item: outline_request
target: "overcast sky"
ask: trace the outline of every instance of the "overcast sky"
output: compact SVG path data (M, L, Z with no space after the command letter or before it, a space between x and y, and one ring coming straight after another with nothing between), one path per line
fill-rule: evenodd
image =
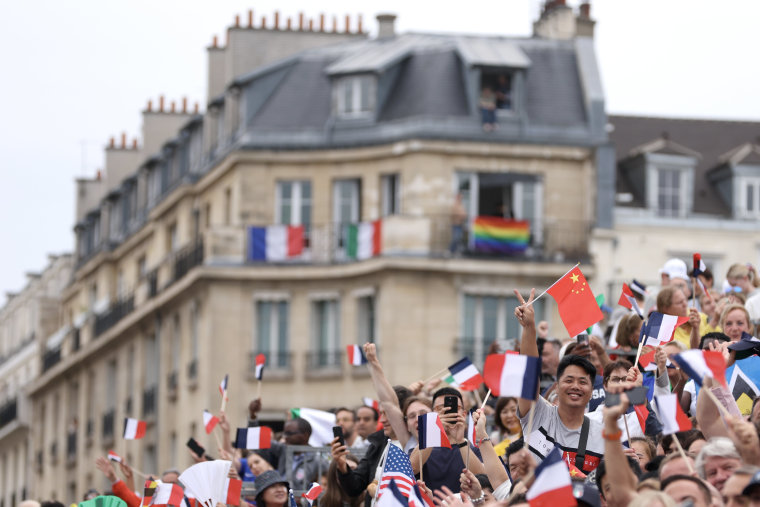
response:
M0 237L6 246L0 258L0 303L6 291L18 291L26 284L24 273L44 269L48 254L73 251L74 178L93 175L103 164L103 149L109 138L126 131L129 138L140 137L141 111L149 100L163 94L170 100L206 101L206 49L215 34L224 40L224 31L238 13L245 23L248 8L253 8L257 25L264 14L271 24L274 11L279 9L281 21L302 11L309 17L337 15L342 28L346 14L363 16L365 30L376 31L375 15L380 12L397 13L396 31L478 33L529 36L540 5L538 0L399 1L386 0L382 2L263 0L253 3L236 0L28 0L6 4L0 17L0 45L2 72L0 91L4 106L0 121ZM759 73L756 57L760 3L755 0L593 0L592 15L597 21L596 44L609 113L751 120L760 121Z

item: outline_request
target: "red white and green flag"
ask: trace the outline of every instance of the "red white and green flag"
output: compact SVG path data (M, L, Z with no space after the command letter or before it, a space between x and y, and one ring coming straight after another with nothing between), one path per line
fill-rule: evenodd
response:
M381 220L377 220L373 222L363 222L356 224L351 224L347 226L346 237L346 253L347 257L359 260L369 259L380 254L382 249L381 239L382 233Z

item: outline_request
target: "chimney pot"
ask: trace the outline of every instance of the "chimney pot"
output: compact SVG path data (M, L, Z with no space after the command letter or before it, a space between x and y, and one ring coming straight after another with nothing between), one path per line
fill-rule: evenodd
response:
M159 112L164 112L164 103L165 99L163 95L162 94L159 98Z
M585 2L581 4L580 5L580 13L581 17L586 18L590 18L590 10L591 6L589 2Z
M237 14L235 16L235 22L234 26L236 27L240 27L240 16L241 15Z
M325 20L325 16L324 14L320 14L320 21L319 30L320 32L324 32Z
M261 23L261 27L262 29L266 29L266 16L262 16Z
M170 104L170 111L171 113L175 113L176 107L175 101L172 100Z
M121 135L121 148L124 149L126 148L126 138L127 136L125 132L124 131Z
M198 114L199 110L199 103L196 101L194 105L194 113L197 114Z
M345 17L345 33L350 33L350 17L351 16L347 15Z
M337 33L338 31L338 27L337 16L333 16L332 19L332 33Z
M252 9L251 9L249 10L248 11L248 28L253 28L253 24L254 14Z
M213 48L217 48L218 46L218 36L214 34L212 42L212 46Z
M109 141L109 148L113 149L114 147L115 149L115 138L112 136Z
M279 30L279 11L275 11L274 16L274 28L275 30Z
M188 101L187 97L183 97L182 102L182 113L187 113L187 105Z
M358 16L358 24L357 33L361 34L362 32L363 34L363 29L362 25L363 23L362 16L360 13Z
M378 22L378 39L393 37L395 36L395 24L396 14L378 14L376 18Z
M308 24L308 29L309 31L313 31L313 19L309 19Z
M286 28L289 32L291 29L291 19L289 16L286 20Z
M138 141L135 137L135 139L133 139L132 148L135 150L139 149L138 148Z
M147 105L147 111L150 112L152 111L152 100L149 99Z
M299 31L303 31L304 27L304 14L303 12L299 12Z
M100 181L102 177L102 173L100 169L99 168L96 172L96 180L99 181Z

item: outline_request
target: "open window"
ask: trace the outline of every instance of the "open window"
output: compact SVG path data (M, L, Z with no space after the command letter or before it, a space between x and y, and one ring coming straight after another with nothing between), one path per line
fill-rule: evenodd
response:
M492 68L488 67L482 69L479 91L481 95L490 93L494 99L497 112L502 111L509 111L514 110L513 73L507 69Z

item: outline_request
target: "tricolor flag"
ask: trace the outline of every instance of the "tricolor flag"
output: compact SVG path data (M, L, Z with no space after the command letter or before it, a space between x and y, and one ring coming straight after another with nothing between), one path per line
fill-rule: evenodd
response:
M364 405L373 408L376 412L380 413L380 408L379 403L378 401L371 398L365 397L362 398Z
M680 407L676 393L661 395L656 395L654 399L659 418L663 426L662 435L667 435L682 431L686 431L692 429L692 425L690 420Z
M474 419L471 412L468 415L468 427L466 437L475 447L479 447L479 445L476 436L476 429Z
M478 370L467 356L452 365L448 367L450 373L451 381L447 378L446 381L450 384L456 384L463 390L468 391L472 391L478 388L483 382L483 378Z
M581 270L576 266L552 285L546 291L556 301L561 319L570 336L574 336L603 319L603 314Z
M539 357L535 357L517 354L508 354L492 354L487 356L484 367L484 377L486 385L490 388L494 396L499 397L513 396L535 401L537 393L541 368L541 361Z
M420 450L432 447L442 447L451 448L451 445L443 427L443 425L437 412L431 412L426 414L422 414L418 416L418 438Z
M568 468L561 455L559 448L555 447L535 470L535 480L526 495L531 507L575 507L577 504L573 494L572 484Z
M310 408L295 408L290 410L293 418L298 417L306 419L312 427L312 433L308 444L315 447L330 445L334 437L332 428L336 423L336 417L334 413Z
M705 286L703 282L699 277L699 275L704 273L707 269L707 267L701 257L701 254L697 253L693 253L693 270L692 275L696 280L702 290L704 294L706 294L709 300L714 301L709 291Z
M674 356L674 360L700 387L705 376L713 378L723 386L728 387L726 380L725 373L726 369L725 360L721 352L707 350L691 349Z
M235 447L239 449L266 449L271 447L272 430L264 425L259 427L238 428L235 443Z
M618 304L629 309L633 309L637 314L640 318L644 318L643 312L639 306L637 301L635 298L631 289L627 284L623 284L622 288L622 292L618 302Z
M262 353L261 353L256 356L255 365L255 375L256 379L260 381L263 380L263 372L266 360L266 356Z
M350 365L358 366L363 364L367 364L367 360L362 350L362 346L354 344L355 345L347 345L347 354L348 360Z
M224 496L226 499L225 504L228 505L238 506L240 502L242 487L242 480L227 477L225 481L224 490Z
M228 387L228 374L226 374L220 384L219 389L221 395L226 398L226 395Z
M205 429L207 434L210 434L218 423L219 423L219 419L217 417L207 410L203 410L203 420Z
M128 440L139 439L144 437L146 432L146 422L135 419L129 418L125 418L124 427L124 431L123 438Z
M655 359L656 350L654 349L647 353L640 356L639 360L639 364L643 367L644 371L656 371L657 367ZM668 358L666 361L666 367L671 368L673 367L671 362Z
M249 230L249 260L256 261L283 261L287 259L299 256L303 253L304 243L304 226L275 225L264 227L251 227Z
M183 489L178 485L170 483L166 483L156 480L147 480L145 484L144 496L142 506L155 505L165 505L179 507L182 503L184 496Z
M293 491L292 489L289 489L289 506L292 507L298 507L298 505L296 502Z
M688 321L688 317L670 315L657 312L652 312L646 322L642 327L640 332L639 343L643 341L643 345L660 346L673 340L675 329Z
M308 500L309 505L312 505L314 500L316 500L322 492L322 487L318 483L314 482L309 488L310 489L301 495Z
M122 458L112 450L109 450L107 456L108 459L115 462L120 463L122 463Z
M408 503L409 507L436 507L433 501L423 490L422 491L416 483L412 488L409 496Z
M346 253L347 257L359 260L367 259L380 254L382 249L381 234L382 229L380 220L372 222L364 222L357 224L351 224L346 226Z

